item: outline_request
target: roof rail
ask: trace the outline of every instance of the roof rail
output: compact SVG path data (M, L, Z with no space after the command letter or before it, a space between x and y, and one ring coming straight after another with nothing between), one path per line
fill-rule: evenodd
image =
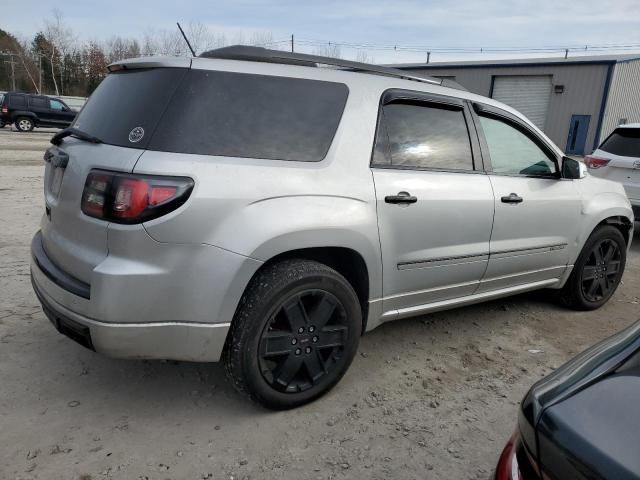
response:
M426 83L438 85L443 85L443 80L437 78L408 75L405 71L393 68L335 58L299 53L281 51L252 46L234 45L204 52L198 57L209 58L239 60L307 66L315 67L319 64L330 65L361 72L373 73Z

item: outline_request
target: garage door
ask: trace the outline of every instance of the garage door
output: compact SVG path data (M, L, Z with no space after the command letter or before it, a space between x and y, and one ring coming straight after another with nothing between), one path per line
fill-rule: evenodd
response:
M551 95L552 85L552 76L496 76L494 80L492 98L504 103L514 108L523 114L533 122L540 129L544 130L546 117Z

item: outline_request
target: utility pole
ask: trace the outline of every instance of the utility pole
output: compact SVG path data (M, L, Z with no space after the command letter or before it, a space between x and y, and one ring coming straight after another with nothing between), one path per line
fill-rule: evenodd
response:
M291 51L293 54L294 50L294 36L295 35L291 34Z
M15 62L12 55L9 55L10 59L9 61L5 61L3 62L11 65L12 90L14 91L16 90L15 71Z
M42 94L42 53L38 53L39 61L39 94Z
M567 59L568 57L568 51L570 50L566 49L565 50L565 54L564 58Z
M429 64L430 62L430 57L431 53L429 50L427 53L427 59L426 63Z

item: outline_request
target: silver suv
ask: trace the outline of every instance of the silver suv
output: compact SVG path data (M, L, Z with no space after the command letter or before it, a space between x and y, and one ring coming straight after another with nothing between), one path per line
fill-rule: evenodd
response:
M569 306L580 309L597 309L609 299L620 282L633 229L633 212L620 184L588 176L583 165L567 157L521 114L495 101L444 85L442 80L410 77L397 70L306 55L237 47L209 52L198 58L148 58L117 62L70 127L54 136L45 157L45 215L32 243L34 288L48 317L59 331L95 351L116 357L223 362L235 387L269 408L290 408L315 399L337 383L353 360L361 334L390 321L542 288L556 289ZM333 64L341 68L317 68L317 64Z

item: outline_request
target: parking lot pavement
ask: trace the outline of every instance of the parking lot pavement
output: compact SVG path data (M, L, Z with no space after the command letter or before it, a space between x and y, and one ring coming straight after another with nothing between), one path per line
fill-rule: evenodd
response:
M566 310L551 302L545 291L384 325L362 338L358 356L340 384L324 398L295 411L272 413L252 405L234 393L225 380L221 365L115 360L96 355L58 334L44 317L29 283L29 244L43 211L41 155L49 135L8 133L0 130L0 391L0 477L30 479L191 479L210 478L295 479L386 478L487 479L515 425L518 402L531 384L577 352L637 320L640 315L640 239L636 234L621 287L610 302L599 311L583 313Z

